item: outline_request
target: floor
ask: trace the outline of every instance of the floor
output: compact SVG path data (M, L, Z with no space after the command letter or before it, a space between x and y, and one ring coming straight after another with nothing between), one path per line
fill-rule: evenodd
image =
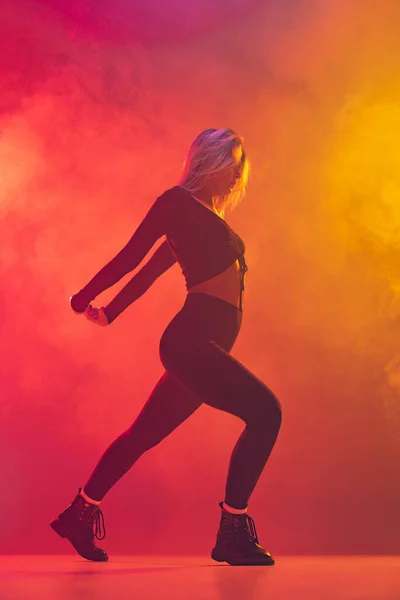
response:
M96 564L72 555L65 556L0 556L0 600L112 600L148 600L152 599L219 600L304 600L400 600L400 557L375 556L301 556L289 556L275 557L276 563L274 567L232 567L226 564L219 564L206 557L113 556L108 563Z

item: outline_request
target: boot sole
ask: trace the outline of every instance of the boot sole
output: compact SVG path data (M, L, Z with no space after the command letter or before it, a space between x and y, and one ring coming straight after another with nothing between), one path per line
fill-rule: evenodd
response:
M276 563L272 558L267 562L252 562L250 558L248 562L240 561L240 559L236 561L223 556L216 553L216 552L212 551L211 556L212 559L218 562L226 562L232 566L272 566Z

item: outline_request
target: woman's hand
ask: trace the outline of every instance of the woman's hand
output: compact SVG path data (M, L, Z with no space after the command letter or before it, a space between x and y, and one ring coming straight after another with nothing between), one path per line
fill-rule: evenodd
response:
M99 308L92 307L92 305L89 305L84 312L85 317L90 321L96 324L101 326L105 326L110 325L106 315L104 311L104 307Z
M84 314L87 319L92 322L98 325L103 326L110 325L106 315L104 311L104 307L98 308L94 307L90 304L82 311L82 303L79 307L81 310L74 310L79 306L76 305L80 303L73 300L78 298L78 294L70 297L70 305L74 313L79 315Z
M83 314L84 312L88 307L89 303L87 299L83 298L82 299L82 294L83 293L79 292L78 293L74 295L69 298L70 302L70 305L73 311L77 314Z

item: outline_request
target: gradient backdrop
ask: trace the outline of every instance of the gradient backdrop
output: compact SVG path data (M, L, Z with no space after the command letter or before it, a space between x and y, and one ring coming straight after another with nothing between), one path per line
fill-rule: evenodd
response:
M255 518L260 541L273 553L400 553L400 115L400 3L396 0L269 0L156 0L40 1L4 0L0 6L1 135L0 140L1 391L0 422L0 553L68 553L70 545L56 537L47 524L72 500L108 444L134 420L163 370L158 354L159 336L185 300L185 287L180 268L176 265L108 329L98 328L71 312L67 300L124 246L156 197L177 182L188 145L201 129L230 126L242 134L254 167L247 200L227 219L246 241L248 266L242 331L232 353L277 393L284 408L283 426L275 450L252 497L249 512ZM158 447L144 455L102 502L108 536L102 544L111 553L208 553L214 545L230 452L244 424L234 417L204 406ZM127 279L101 295L96 305L107 303Z

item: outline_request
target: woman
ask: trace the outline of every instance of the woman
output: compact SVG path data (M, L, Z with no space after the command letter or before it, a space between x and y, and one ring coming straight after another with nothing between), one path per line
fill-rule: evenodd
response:
M108 325L130 304L143 294L159 276L176 262L181 266L188 292L184 305L165 330L160 341L160 357L165 371L133 425L112 443L101 458L88 481L71 504L50 524L56 532L70 541L81 556L94 561L108 561L107 553L95 545L94 537L103 539L100 533L104 520L99 504L111 487L126 473L142 454L159 443L204 403L239 417L246 425L235 446L230 461L224 502L220 502L221 518L216 544L211 555L214 560L235 565L274 565L274 559L258 542L254 521L247 513L248 501L274 446L281 424L281 408L278 400L265 385L229 354L239 333L242 317L242 295L247 267L244 258L245 244L223 219L227 207L231 210L244 198L248 179L249 163L240 137L231 129L207 129L198 135L190 147L179 184L158 197L126 246L78 293L71 298L71 308L99 325ZM138 266L157 240L163 236L167 237L147 263L105 308L95 309L89 302Z

